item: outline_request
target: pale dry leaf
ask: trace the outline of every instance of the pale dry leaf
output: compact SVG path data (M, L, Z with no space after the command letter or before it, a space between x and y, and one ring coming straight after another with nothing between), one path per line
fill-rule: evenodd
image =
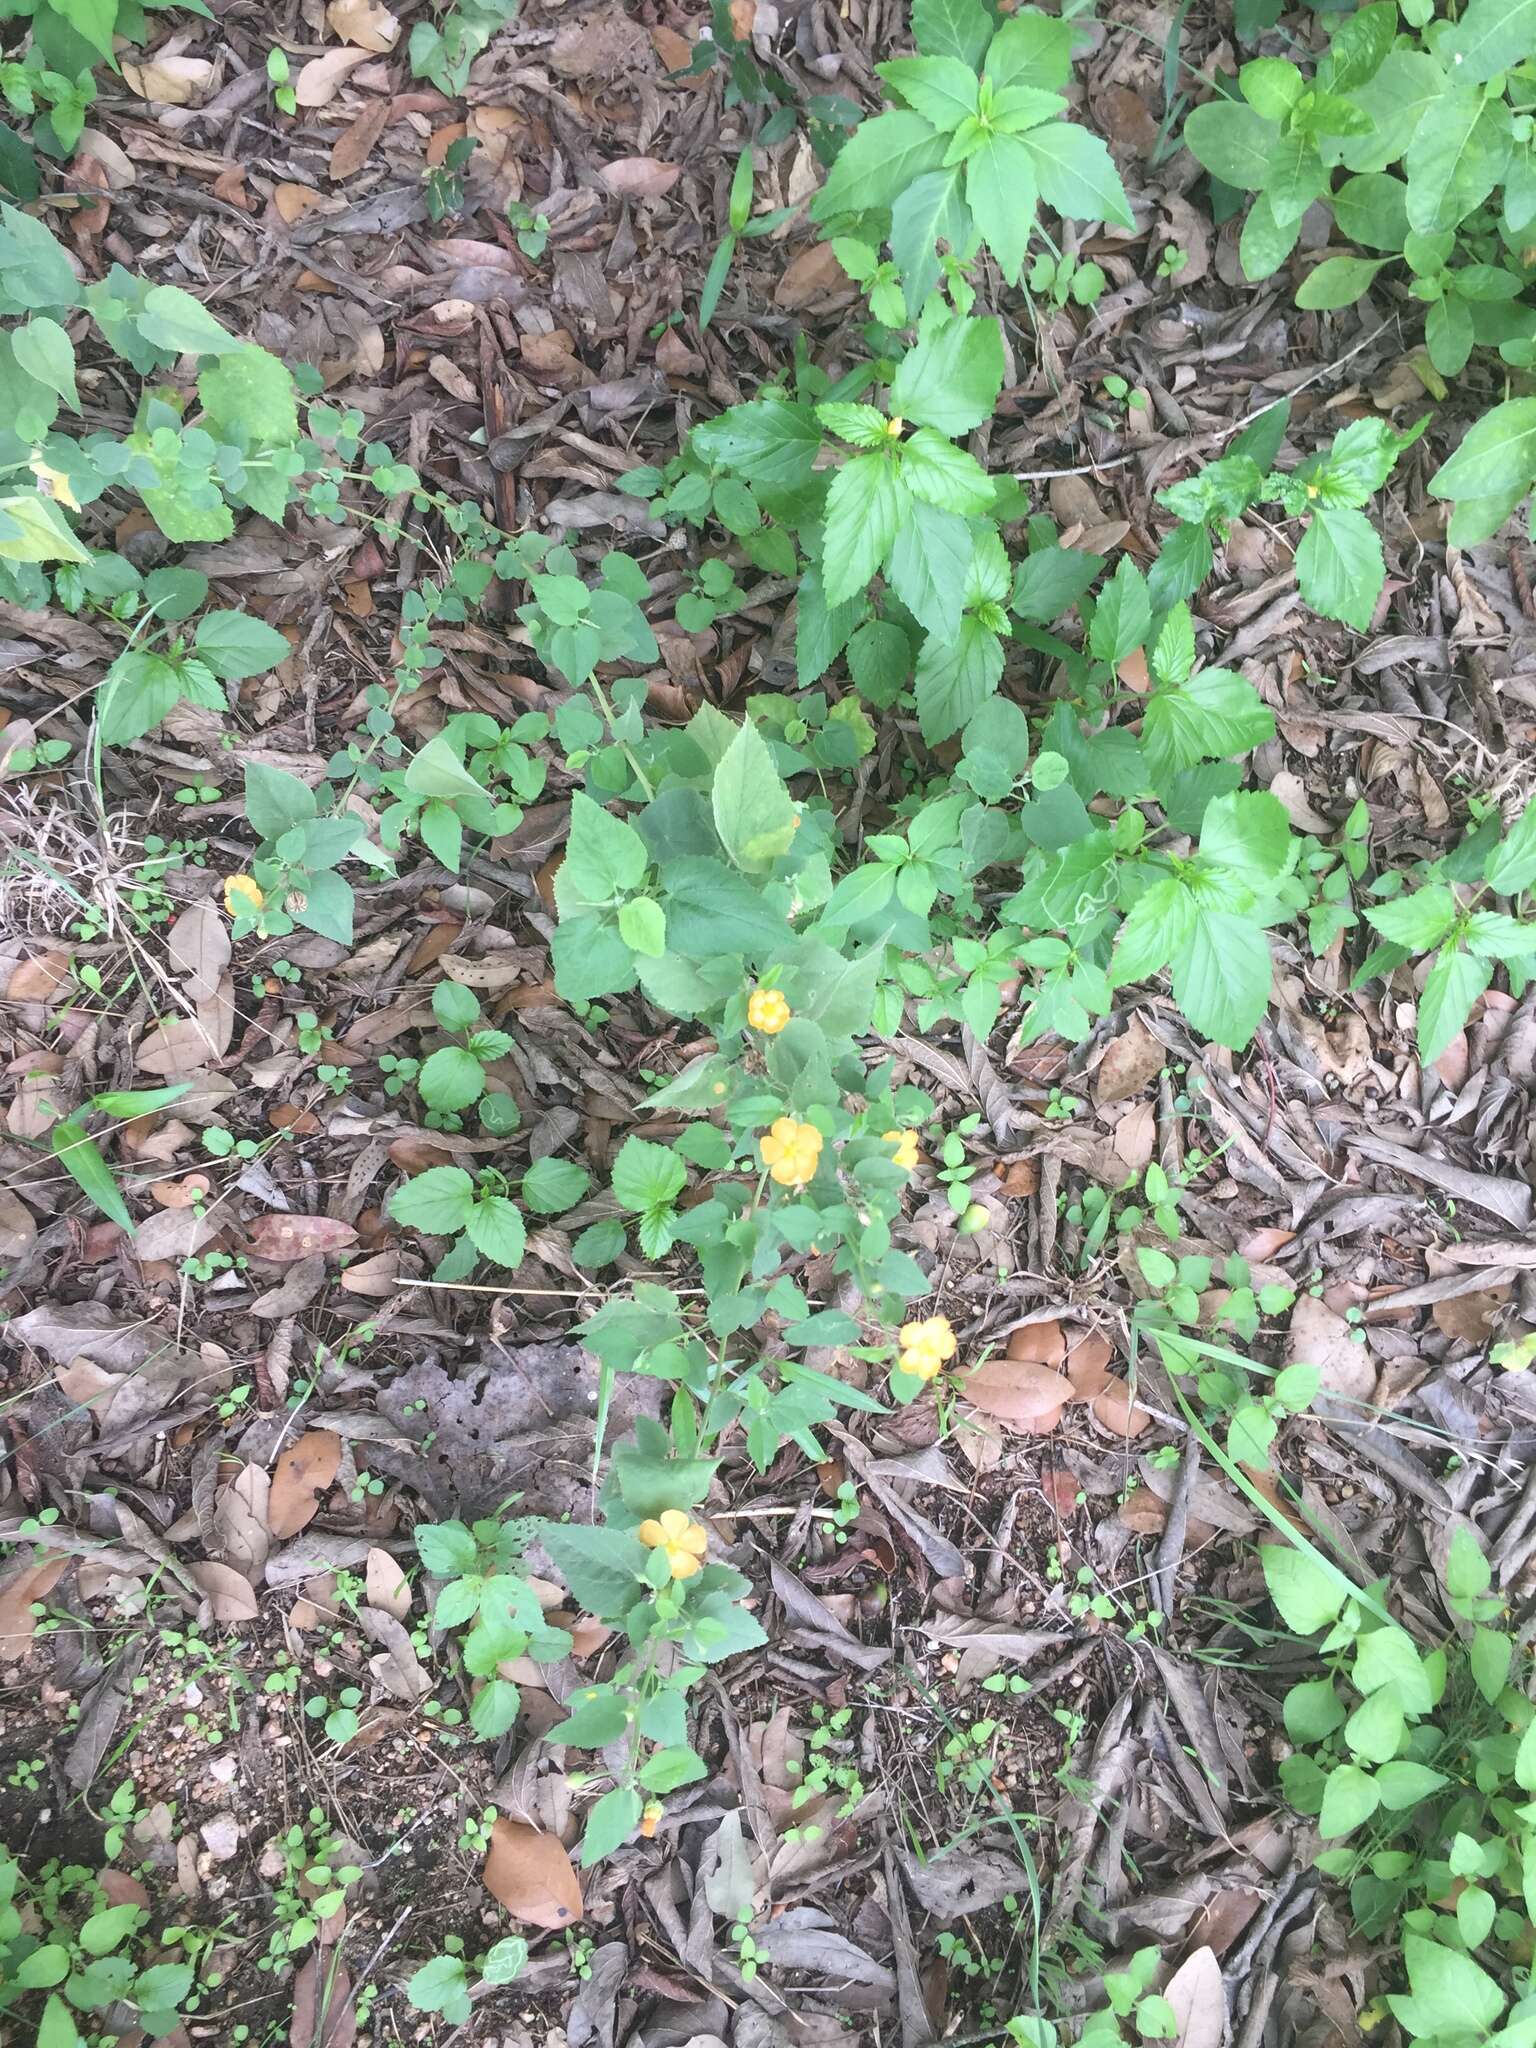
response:
M856 294L856 288L836 259L830 243L817 242L797 254L785 268L774 289L774 303L783 310L798 311L813 307L821 309L852 299Z
M312 109L329 105L353 70L367 61L372 53L360 48L344 47L325 52L322 56L309 61L300 69L294 82L295 99L299 106Z
M406 1620L411 1606L411 1591L403 1570L395 1558L381 1548L376 1547L369 1550L365 1570L366 1604L388 1614L402 1622Z
M12 1660L21 1656L33 1639L37 1618L32 1612L32 1604L42 1602L70 1564L70 1555L51 1555L27 1565L0 1583L0 1658Z
M194 1255L218 1233L221 1227L220 1219L190 1206L163 1208L137 1225L130 1240L133 1257L142 1264L181 1259Z
M568 1853L557 1837L500 1814L495 1820L490 1851L482 1872L482 1881L499 1903L516 1918L543 1929L560 1929L581 1920L584 1911L579 1880Z
M1176 2048L1222 2048L1227 2028L1226 2003L1220 1966L1211 1947L1201 1947L1188 1956L1167 1983L1163 1995L1174 2012L1177 2022Z
M1111 1144L1128 1171L1139 1176L1152 1159L1156 1138L1156 1114L1152 1104L1146 1101L1133 1104L1117 1122L1112 1133Z
M602 167L599 174L606 188L617 195L650 199L659 198L671 190L681 176L681 167L645 155L618 159Z
M1138 1095L1162 1070L1168 1056L1166 1050L1147 1028L1139 1017L1133 1016L1125 1032L1110 1042L1094 1073L1092 1088L1095 1105L1101 1108Z
M1128 1384L1112 1377L1101 1391L1089 1401L1089 1412L1094 1421L1111 1436L1125 1439L1137 1437L1150 1425L1154 1418L1147 1410L1134 1400Z
M306 1527L318 1510L320 1495L333 1483L340 1465L343 1441L335 1432L323 1429L307 1430L299 1439L281 1452L272 1471L267 1511L267 1528L278 1540L290 1538Z
M313 187L293 181L281 181L274 186L272 196L274 206L280 218L285 224L292 225L312 209L322 203L323 195Z
M220 1022L216 1019L211 1028L199 1018L180 1016L162 1020L140 1042L134 1056L135 1070L165 1078L180 1079L190 1070L216 1061L228 1044L227 1034L222 1045L216 1042Z
M20 961L14 966L4 987L5 1000L13 1002L36 1001L49 1002L56 998L63 983L68 979L71 963L69 953L56 949L50 949Z
M29 1251L37 1236L37 1221L18 1195L8 1188L0 1187L0 1258L8 1261L19 1260Z
M153 105L186 106L199 102L211 83L214 75L214 65L207 60L183 55L167 55L140 63L124 58L121 63L122 76L131 90Z
M274 1263L288 1263L320 1254L328 1254L349 1248L358 1239L355 1226L334 1218L270 1212L257 1220L247 1233L253 1255Z
M257 1619L259 1610L256 1593L248 1580L230 1565L214 1561L192 1562L188 1567L190 1575L209 1600L215 1621L228 1624Z
M1344 1403L1369 1403L1376 1384L1376 1366L1365 1343L1356 1341L1350 1324L1320 1298L1303 1293L1292 1307L1286 1351L1287 1363L1308 1363L1317 1367L1321 1375L1321 1392Z
M344 41L375 54L384 54L393 49L400 35L400 23L388 8L372 0L329 0L326 10L326 19L333 32Z
M270 1548L266 1517L270 1483L267 1474L260 1466L247 1463L219 1495L214 1508L214 1544L222 1559L251 1581L258 1579L265 1567Z
M959 1378L960 1389L968 1401L984 1414L1026 1433L1042 1434L1054 1427L1066 1405L1077 1398L1069 1379L1045 1366L1031 1361L1004 1358L991 1360Z
M190 905L176 920L165 940L170 961L183 977L185 992L195 1004L214 998L233 953L227 921L207 898Z

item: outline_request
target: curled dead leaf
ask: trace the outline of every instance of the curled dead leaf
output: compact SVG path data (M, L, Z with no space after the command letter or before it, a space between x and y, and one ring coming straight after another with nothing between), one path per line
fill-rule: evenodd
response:
M579 1881L568 1854L556 1836L499 1814L494 1824L492 1844L481 1876L485 1886L510 1914L534 1926L550 1929L566 1928L583 1917L583 1905Z
M681 166L646 156L635 156L616 160L602 167L599 174L606 188L617 195L652 199L661 197L671 190L681 176Z
M1148 1411L1135 1401L1126 1382L1111 1377L1105 1387L1089 1402L1089 1412L1095 1422L1109 1434L1122 1438L1135 1438L1155 1419Z
M297 105L307 108L317 108L329 105L353 70L368 60L372 52L361 48L346 47L328 51L305 64L300 70L293 85Z
M280 1454L272 1472L266 1519L270 1534L280 1539L290 1538L306 1527L318 1510L320 1495L333 1483L341 1462L342 1440L334 1431L319 1429L308 1431Z
M153 105L184 106L199 102L214 77L214 65L207 60L183 55L167 55L140 63L125 58L121 64L122 76L132 91Z

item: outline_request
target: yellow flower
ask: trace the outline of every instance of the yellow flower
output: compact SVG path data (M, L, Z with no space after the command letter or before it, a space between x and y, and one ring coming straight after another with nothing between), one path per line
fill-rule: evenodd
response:
M237 873L226 877L223 894L226 911L232 917L244 914L257 914L263 909L265 901L264 894L254 879L249 874Z
M920 1163L916 1131L889 1130L883 1134L883 1142L894 1145L893 1162L906 1171L910 1172L916 1169Z
M41 494L70 509L77 511L82 509L72 491L67 474L49 464L44 458L41 449L34 449L29 459L29 466L37 481Z
M755 988L748 999L747 1020L750 1027L767 1035L776 1035L784 1029L791 1017L790 1006L782 993L775 989Z
M707 1534L702 1525L693 1521L681 1510L671 1509L663 1512L660 1517L642 1522L637 1532L640 1540L647 1548L663 1550L673 1580L687 1579L700 1571L707 1549Z
M931 1380L956 1353L957 1342L947 1317L941 1315L925 1320L915 1321L902 1326L899 1335L899 1365L904 1373L923 1380Z
M788 1117L774 1120L767 1135L759 1139L758 1146L763 1165L769 1169L772 1179L779 1185L791 1188L802 1188L814 1178L823 1142L821 1133L813 1126Z

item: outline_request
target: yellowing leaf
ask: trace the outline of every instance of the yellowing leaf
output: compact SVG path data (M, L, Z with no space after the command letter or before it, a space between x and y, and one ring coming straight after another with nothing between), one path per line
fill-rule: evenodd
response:
M214 65L207 60L181 55L167 55L141 63L124 59L121 66L123 76L130 88L142 98L156 105L183 106L195 103L207 89L214 75Z
M85 562L91 559L89 551L78 542L52 501L36 491L0 497L0 558L31 563L54 561Z
M333 32L344 41L372 53L383 54L393 49L400 33L400 23L387 7L377 4L377 0L329 0L326 10L326 19Z

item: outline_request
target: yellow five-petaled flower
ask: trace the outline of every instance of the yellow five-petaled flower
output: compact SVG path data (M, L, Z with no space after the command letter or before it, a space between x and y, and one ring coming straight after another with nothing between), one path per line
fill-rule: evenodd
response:
M785 1028L792 1014L786 998L778 989L755 987L748 999L747 1020L750 1027L767 1035L776 1035Z
M920 1163L916 1131L911 1130L888 1130L883 1135L883 1142L894 1146L892 1157L895 1164L909 1172L914 1171Z
M700 1571L707 1549L707 1533L701 1524L693 1521L682 1510L668 1509L658 1518L642 1521L637 1532L639 1539L647 1548L663 1550L673 1580L690 1578Z
M265 902L263 891L251 875L236 872L227 877L224 883L223 895L226 911L232 918L242 914L253 915L263 910Z
M776 1183L789 1188L800 1188L808 1184L815 1176L823 1143L822 1134L813 1125L782 1116L773 1122L768 1133L759 1139L758 1146L762 1162Z
M904 1373L922 1380L932 1380L956 1353L957 1342L947 1316L938 1315L929 1319L914 1321L902 1326L899 1335L899 1365Z

